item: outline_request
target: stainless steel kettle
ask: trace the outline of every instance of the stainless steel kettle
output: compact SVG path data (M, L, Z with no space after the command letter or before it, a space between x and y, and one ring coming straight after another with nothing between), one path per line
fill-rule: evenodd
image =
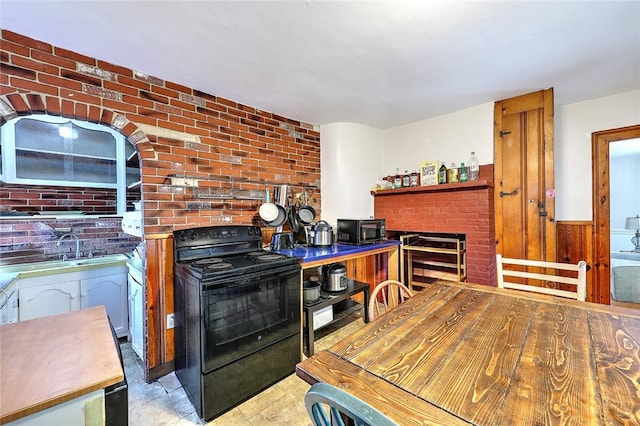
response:
M320 221L316 223L313 232L312 245L322 247L332 246L334 239L333 228L325 221Z

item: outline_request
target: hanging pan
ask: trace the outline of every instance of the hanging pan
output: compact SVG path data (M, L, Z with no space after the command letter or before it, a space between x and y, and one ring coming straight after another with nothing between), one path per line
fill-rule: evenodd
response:
M316 216L316 212L314 208L308 204L306 188L303 192L304 201L304 205L299 210L297 216L300 223L304 225L309 225L315 220Z

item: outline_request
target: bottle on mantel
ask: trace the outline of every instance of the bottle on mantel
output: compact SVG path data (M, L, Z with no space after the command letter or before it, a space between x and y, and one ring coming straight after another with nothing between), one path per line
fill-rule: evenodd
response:
M396 173L394 179L394 183L393 187L396 188L401 188L402 186L402 176L400 175L399 168L396 168Z
M418 173L414 168L411 172L410 177L410 185L411 187L415 187L418 186L419 177Z
M469 181L473 181L478 180L479 176L479 162L477 157L475 154L475 152L471 152L471 156L469 157L468 164L468 179Z
M457 183L458 181L458 168L456 167L455 162L452 162L451 165L448 170L448 183Z
M461 162L461 164L459 174L459 181L462 182L467 182L468 178L468 176L467 167L466 167L464 162Z
M409 170L405 170L402 181L402 187L409 187L410 185L410 175L408 171Z
M448 171L445 162L441 162L441 165L438 172L438 184L445 184L447 183L447 179Z

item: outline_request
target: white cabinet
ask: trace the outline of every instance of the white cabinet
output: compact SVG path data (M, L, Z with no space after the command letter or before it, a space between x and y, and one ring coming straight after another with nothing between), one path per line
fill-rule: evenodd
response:
M79 288L79 279L70 279L69 274L56 274L53 282L51 282L54 276L48 276L19 280L19 317L20 321L28 320L45 316L58 314L80 309Z
M134 269L130 267L130 272L128 276L128 290L129 312L129 332L132 348L139 357L144 361L143 322L143 317L144 313L142 277L140 273Z
M18 291L12 291L7 294L4 304L0 305L0 325L5 324L9 324L13 323L18 322Z
M54 406L6 424L8 426L30 426L53 425L77 426L96 425L105 425L105 398L103 388L81 396L71 400Z
M104 305L110 320L118 337L128 336L127 280L126 273L126 268L121 268L122 273L114 273L113 268L105 268L109 270L107 276L96 276L80 280L81 309L95 306Z
M81 269L71 272L49 274L18 279L16 285L19 302L19 321L47 316L99 305L104 305L118 337L126 336L128 331L127 280L127 270L124 264L97 268Z

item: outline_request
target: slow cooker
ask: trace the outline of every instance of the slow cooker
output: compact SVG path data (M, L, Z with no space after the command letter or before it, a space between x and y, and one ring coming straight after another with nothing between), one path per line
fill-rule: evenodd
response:
M322 289L326 291L333 292L342 291L347 288L348 281L347 277L346 268L343 264L337 263L327 265L323 266L323 284Z

